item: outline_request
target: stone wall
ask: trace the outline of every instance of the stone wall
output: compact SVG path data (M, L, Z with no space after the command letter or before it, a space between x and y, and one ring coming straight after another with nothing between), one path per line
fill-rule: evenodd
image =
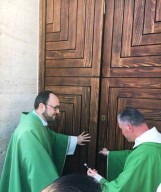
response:
M33 110L33 104L38 88L38 59L39 49L38 45L39 37L39 0L1 0L0 3L0 175L1 173L3 164L6 151L10 137L13 131L16 127L19 121L21 112L24 111L29 111Z

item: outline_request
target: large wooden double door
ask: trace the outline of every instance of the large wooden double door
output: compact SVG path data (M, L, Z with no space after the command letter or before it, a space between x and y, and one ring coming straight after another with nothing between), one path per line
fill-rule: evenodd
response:
M105 162L98 154L99 149L105 146L112 150L129 149L132 144L128 143L122 136L117 124L117 115L120 110L127 106L133 106L138 108L145 116L150 127L155 125L161 132L161 0L59 0L42 0L40 4L40 82L39 84L40 90L52 90L59 96L61 104L61 109L60 120L51 126L56 131L70 135L77 135L84 131L89 132L92 137L92 141L86 147L78 147L74 156L67 158L64 174L74 172L84 173L86 171L83 165L85 162L91 167L96 167L101 174L104 174Z

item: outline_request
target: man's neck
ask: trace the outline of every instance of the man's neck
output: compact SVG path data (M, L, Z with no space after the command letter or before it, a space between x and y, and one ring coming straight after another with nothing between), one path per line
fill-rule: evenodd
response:
M49 124L45 121L47 120L43 120L45 119L41 117L43 116L36 111L38 110L34 110L33 113L39 117L41 121L44 126L47 126Z
M149 130L149 129L146 123L145 123L143 124L142 124L137 127L135 127L135 140L138 136L139 137L147 131Z

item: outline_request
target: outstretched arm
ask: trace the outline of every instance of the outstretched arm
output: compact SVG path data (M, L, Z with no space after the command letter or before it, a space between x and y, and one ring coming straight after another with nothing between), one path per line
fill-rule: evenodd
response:
M76 136L70 136L69 139L69 144L68 148L67 155L73 155L76 147L77 145L81 145L82 146L91 141L91 136L89 134L85 134L85 132L81 133L80 135Z

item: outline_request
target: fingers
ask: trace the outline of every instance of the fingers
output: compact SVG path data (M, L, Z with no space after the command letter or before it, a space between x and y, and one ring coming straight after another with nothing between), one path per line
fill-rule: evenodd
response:
M78 144L82 146L86 145L87 144L80 143L82 144Z
M91 137L90 139L82 139L82 142L90 142L91 141Z
M92 174L92 172L93 172L91 168L90 167L87 171L88 174Z
M87 172L93 173L97 173L97 170L95 169L88 168L88 171Z
M88 141L89 140L90 142L91 138L92 137L88 137L86 138L82 137L81 140L84 141Z
M87 172L87 175L94 177L97 173L97 172L94 168L93 171L90 167Z
M90 140L91 138L91 136L87 137L82 137L83 140Z
M81 133L78 137L78 142L76 142L80 145L85 145L85 143L87 143L91 141L91 137L88 133L86 134L85 135L85 131Z
M87 133L88 134L83 134L85 133L84 131L81 135L81 138L82 142L90 142L91 138L91 136Z
M87 137L90 136L89 133L86 133L86 135L84 130L81 134L81 136Z
M108 150L107 148L103 148L103 149L99 151L99 154L106 156L107 156Z
M82 136L81 135L82 139L86 140L84 139L90 139L92 137L90 136L86 137Z
M83 139L82 138L81 143L85 142L86 143L92 141L89 139Z
M84 135L85 131L84 131L80 134L83 135Z
M84 143L87 143L91 141L92 140L84 140L80 141L80 144L78 145L87 145Z
M92 137L88 134L84 135L82 135L82 138L85 139L90 139Z

